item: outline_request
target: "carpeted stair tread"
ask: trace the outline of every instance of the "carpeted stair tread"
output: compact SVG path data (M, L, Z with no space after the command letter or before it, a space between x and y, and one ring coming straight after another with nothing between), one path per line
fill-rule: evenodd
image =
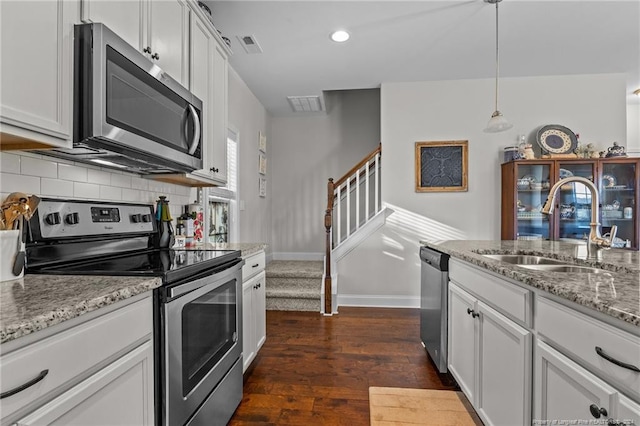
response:
M270 289L267 284L266 293L266 298L281 298L304 299L319 299L320 295L320 287L316 290L307 290L305 291L297 289L290 289L284 288L274 289Z
M314 311L319 312L321 307L320 300L324 262L320 261L271 261L266 268L266 310L302 311Z
M267 278L322 278L323 272L324 262L320 261L287 261L277 260L269 263L265 270Z

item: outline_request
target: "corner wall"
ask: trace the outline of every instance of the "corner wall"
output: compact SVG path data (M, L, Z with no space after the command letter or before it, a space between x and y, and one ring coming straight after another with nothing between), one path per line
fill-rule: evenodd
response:
M429 240L466 239L500 239L500 166L503 147L517 144L517 134L525 134L535 146L535 130L544 124L561 124L580 134L581 142L593 142L600 151L617 141L626 140L626 83L624 74L513 78L500 80L500 109L515 127L505 133L489 134L482 132L493 110L494 79L383 84L381 89L382 171L382 201L397 212L387 218L387 224L338 264L340 304L383 306L419 306L420 265L418 254L420 238ZM444 141L449 140L469 140L468 173L468 192L416 193L414 181L414 144L418 141Z
M273 169L270 163L272 157L273 145L269 127L269 116L265 109L245 83L231 67L229 67L228 80L228 127L238 132L239 158L238 194L240 207L239 216L239 235L236 242L243 242L252 243L259 242L268 244L266 251L267 257L271 256L272 190L272 173ZM267 173L263 176L258 173L259 152L258 145L258 136L260 131L267 136ZM259 197L259 177L266 177L267 183L266 197Z

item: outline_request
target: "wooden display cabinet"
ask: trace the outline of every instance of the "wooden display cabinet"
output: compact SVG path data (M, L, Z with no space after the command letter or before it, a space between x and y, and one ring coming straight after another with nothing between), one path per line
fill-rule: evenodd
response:
M574 182L568 183L558 188L554 213L547 217L539 211L549 195L549 190L559 179L571 176L581 176L594 181L599 189L601 231L603 235L609 232L613 224L618 226L616 245L638 250L639 244L639 223L638 216L639 194L640 158L618 158L600 159L562 159L518 160L502 164L502 176L501 239L506 240L534 240L538 239L557 240L579 240L588 236L591 218L591 193L585 185Z

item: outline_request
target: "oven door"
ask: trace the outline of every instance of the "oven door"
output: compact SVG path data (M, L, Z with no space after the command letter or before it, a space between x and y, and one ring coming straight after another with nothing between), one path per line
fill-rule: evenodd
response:
M241 321L242 279L241 268L245 261L240 261L233 266L209 276L168 289L167 299L162 308L164 316L163 351L164 372L163 394L163 425L184 425L221 381L234 364L242 356Z

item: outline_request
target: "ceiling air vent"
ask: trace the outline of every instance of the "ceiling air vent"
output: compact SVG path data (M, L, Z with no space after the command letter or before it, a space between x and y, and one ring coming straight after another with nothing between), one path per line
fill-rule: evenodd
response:
M322 111L322 105L319 96L288 96L287 98L294 112L317 112Z
M254 35L248 35L244 36L237 36L237 38L244 49L248 54L254 54L263 53L263 51L256 39Z

